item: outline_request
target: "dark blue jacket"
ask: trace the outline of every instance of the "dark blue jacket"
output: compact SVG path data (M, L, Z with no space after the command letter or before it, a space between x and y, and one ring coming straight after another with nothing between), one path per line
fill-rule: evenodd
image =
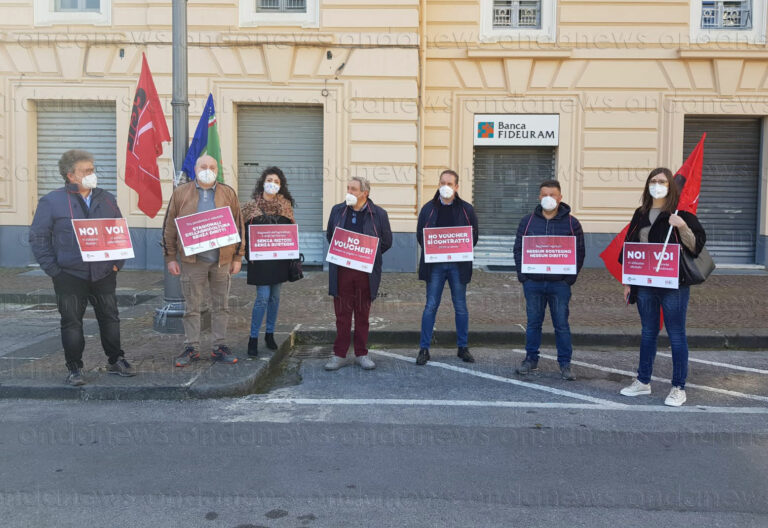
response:
M82 258L72 224L71 219L104 218L121 218L122 215L112 194L101 188L93 188L90 208L87 207L75 184L68 184L47 194L40 199L30 230L29 239L34 256L47 275L54 277L63 272L87 280L96 281L105 277L113 271L113 265L122 268L125 261L121 260L85 263Z
M543 216L543 211L541 205L537 205L533 213L525 216L520 222L517 230L514 248L514 255L517 271L518 280L523 283L527 280L544 281L564 281L571 286L576 282L577 275L541 274L529 274L521 273L522 249L523 236L576 236L577 264L577 273L581 270L585 256L585 246L583 230L577 219L570 214L571 208L565 203L561 201L556 215L553 219L549 220Z
M425 264L423 245L423 228L436 227L440 196L438 191L430 202L426 203L420 211L417 224L416 234L418 243L422 247L420 257L418 275L420 280L428 281L432 264ZM479 236L478 220L472 205L464 201L456 194L454 202L453 215L453 226L464 226L471 225L473 234L473 247L477 244ZM471 281L473 262L458 262L460 281L464 285Z
M382 256L392 245L392 233L387 213L384 209L374 204L372 200L368 199L366 209L369 216L368 221L363 223L363 234L378 237L380 241L372 272L369 275L369 286L372 302L377 297L382 273ZM350 208L343 202L332 207L327 226L327 239L330 244L336 226L344 228L346 216ZM329 295L338 296L338 265L329 262Z

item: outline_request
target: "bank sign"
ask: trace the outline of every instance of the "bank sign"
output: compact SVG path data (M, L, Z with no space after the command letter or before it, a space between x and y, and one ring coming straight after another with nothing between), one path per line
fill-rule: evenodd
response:
M474 146L557 146L559 138L559 115L555 114L476 114L474 118Z

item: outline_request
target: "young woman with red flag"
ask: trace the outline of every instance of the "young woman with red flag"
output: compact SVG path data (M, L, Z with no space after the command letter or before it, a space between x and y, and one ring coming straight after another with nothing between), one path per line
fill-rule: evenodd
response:
M630 303L636 303L640 315L642 328L638 374L632 384L621 390L621 394L627 396L649 395L652 390L650 384L660 328L660 315L662 311L671 347L673 365L672 388L664 403L670 406L681 406L686 400L685 387L688 363L688 349L685 324L690 291L684 273L679 274L679 287L675 289L640 286L624 286L625 299ZM685 211L677 211L680 195L680 191L670 170L666 168L656 168L650 172L644 187L641 206L634 212L625 242L664 243L671 225L672 232L670 242L681 245L682 249L694 257L700 253L706 242L706 234L695 214Z

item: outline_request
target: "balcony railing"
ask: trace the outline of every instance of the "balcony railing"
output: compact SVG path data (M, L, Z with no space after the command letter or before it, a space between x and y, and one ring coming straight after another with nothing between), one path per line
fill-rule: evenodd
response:
M701 25L702 29L752 29L752 10L750 1L704 1L702 4L702 12Z
M275 13L279 12L294 13L306 13L306 0L257 0L257 12L270 12Z
M526 28L537 29L541 27L541 0L495 0L493 7L493 29L516 28Z

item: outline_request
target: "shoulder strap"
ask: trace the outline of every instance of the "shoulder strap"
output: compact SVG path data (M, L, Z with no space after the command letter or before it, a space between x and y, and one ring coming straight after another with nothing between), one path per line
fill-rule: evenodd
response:
M526 236L531 222L534 215L532 213L529 217L529 220L526 226L526 228L523 236Z

